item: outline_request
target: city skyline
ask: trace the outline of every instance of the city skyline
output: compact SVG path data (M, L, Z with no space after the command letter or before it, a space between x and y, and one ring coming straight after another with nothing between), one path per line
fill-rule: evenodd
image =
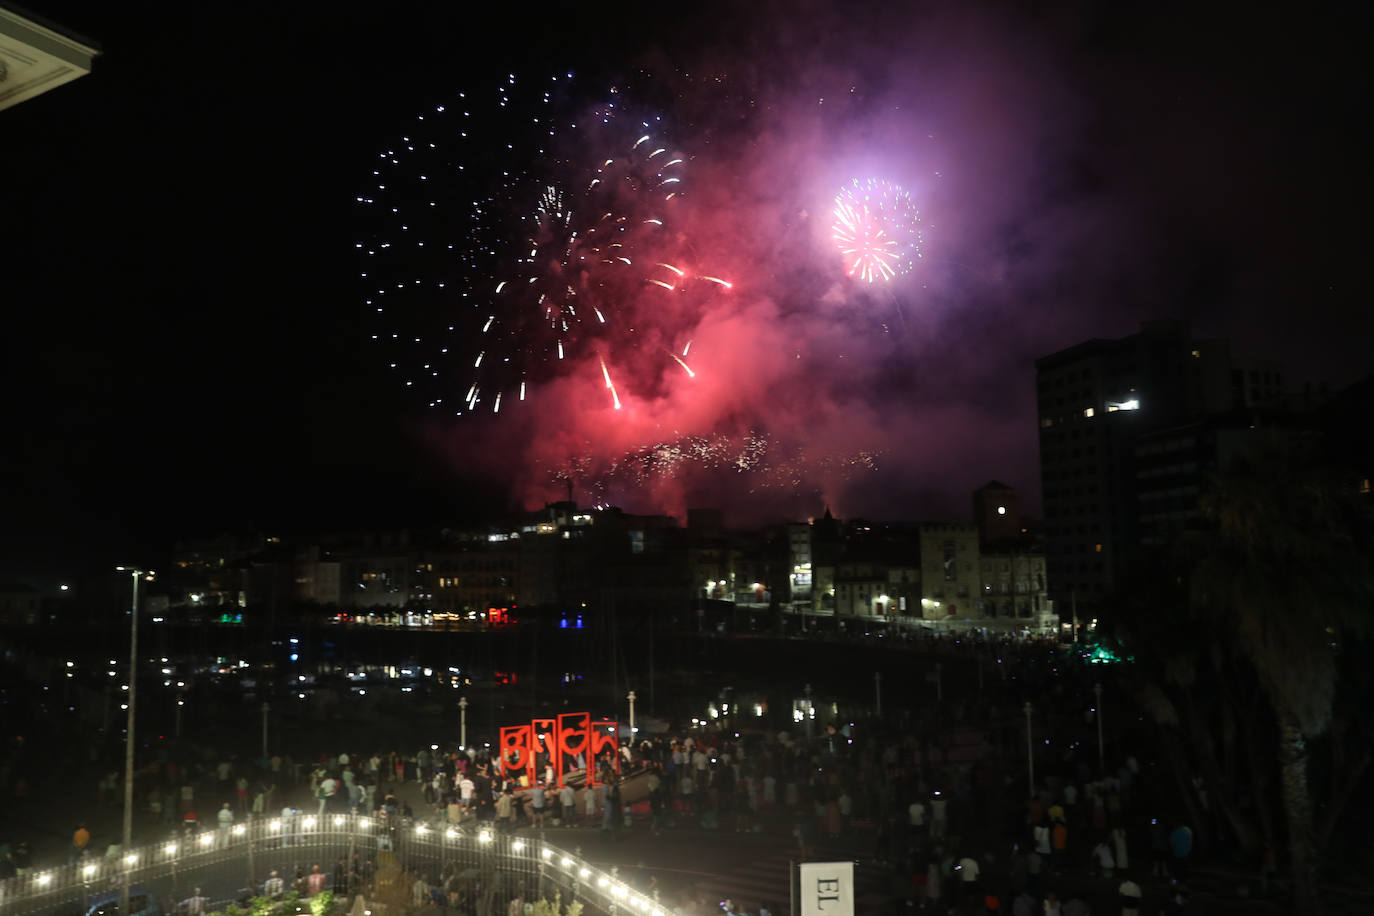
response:
M773 519L818 514L827 504L846 517L966 517L968 490L991 478L1011 482L1039 514L1034 360L1091 338L1121 338L1149 318L1187 318L1196 337L1229 337L1239 353L1280 362L1293 382L1353 383L1367 368L1368 309L1359 309L1350 198L1359 196L1358 151L1339 124L1359 65L1335 52L1328 67L1270 73L1258 61L1281 48L1299 60L1344 45L1335 23L1307 22L1297 28L1216 13L1184 35L1160 11L1143 18L1071 4L1029 11L933 6L869 18L840 16L823 4L729 15L726 6L639 26L612 16L492 47L482 36L511 34L499 11L480 21L415 8L378 25L348 9L326 21L279 10L264 28L194 12L190 21L136 20L73 3L43 11L103 45L91 76L0 115L12 130L4 169L27 176L16 203L32 227L12 249L21 313L13 316L6 363L18 403L5 546L32 561L64 542L92 552L187 532L432 521L562 498L562 485L533 473L551 462L535 424L467 425L429 422L368 349L350 250L359 228L350 204L371 159L418 111L503 71L535 73L567 65L601 78L648 70L680 98L710 72L767 110L740 128L684 105L679 121L703 126L696 194L725 221L713 244L727 250L743 230L764 226L744 252L766 281L740 285L716 332L735 352L709 412L673 409L659 439L766 429L788 448L873 453L873 468L830 477L803 467L796 486L755 490L714 474L677 488L614 486L605 499L638 513L732 504ZM846 175L888 173L914 194L924 222L924 258L883 296L823 262L805 220ZM619 435L590 411L558 427L562 452L652 447L659 418ZM340 51L368 37L387 65ZM241 64L240 48L255 47L275 65Z

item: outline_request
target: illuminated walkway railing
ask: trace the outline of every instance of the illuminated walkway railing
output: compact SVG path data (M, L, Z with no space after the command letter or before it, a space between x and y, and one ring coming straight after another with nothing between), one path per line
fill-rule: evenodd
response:
M488 827L407 824L359 815L327 814L319 816L305 814L284 818L263 819L151 844L70 865L36 869L0 882L0 916L84 911L89 900L120 890L126 871L130 885L149 888L161 895L164 909L171 913L178 898L200 885L212 899L228 899L230 891L258 886L275 869L289 886L298 867L308 873L315 864L332 877L335 860L375 859L379 871L392 861L408 873L422 875L458 872L497 886L497 894L552 896L556 891L605 912L669 916L672 911L576 855L533 836L497 834Z

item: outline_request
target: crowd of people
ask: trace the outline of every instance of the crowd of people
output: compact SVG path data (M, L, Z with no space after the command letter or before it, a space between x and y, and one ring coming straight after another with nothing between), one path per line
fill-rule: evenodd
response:
M1041 780L1028 800L1000 758L983 742L964 760L926 732L951 725L931 719L887 730L879 723L826 725L814 739L790 732L742 735L722 727L646 737L597 762L592 786L554 781L552 769L510 772L487 752L431 745L414 752L332 753L307 764L279 756L245 763L231 758L185 765L168 760L148 767L138 779L149 820L190 834L264 816L298 821L303 814L367 813L397 824L419 818L459 825L472 821L502 831L598 827L606 832L689 830L789 834L802 861L839 846L857 850L901 884L909 905L972 912L1008 910L1017 916L1083 916L1091 903L1113 898L1124 916L1140 914L1150 882L1172 912L1187 912L1192 830L1149 810L1154 796L1139 792L1142 770L1130 755L1109 774L1094 774L1088 760L1069 751ZM270 898L286 893L353 892L368 885L376 862L357 855L329 866L295 864L262 878L254 890ZM424 878L427 900L455 902L465 893L452 868ZM83 824L72 834L72 861L92 854L90 831ZM740 916L768 911L764 900L730 903ZM25 850L14 847L4 857L11 873L25 868ZM197 811L208 793L215 814L204 820ZM311 797L307 807L290 804L286 792Z
M590 786L583 768L560 780L546 760L529 770L510 772L489 751L426 743L416 749L322 754L310 759L161 756L138 771L135 791L144 812L138 831L146 842L150 828L186 832L228 828L247 819L350 812L457 825L475 823L498 831L596 829L618 836L630 831L650 837L685 831L722 831L788 838L802 861L840 851L885 876L888 898L916 907L1056 916L1096 913L1189 913L1194 833L1152 761L1137 763L1124 742L1112 749L1111 767L1100 767L1090 700L1091 691L1052 670L1064 661L1038 644L952 644L948 653L975 652L988 663L988 689L958 691L947 701L853 722L812 720L776 734L740 730L729 720L637 738L616 756L593 760ZM317 863L332 889L353 890L369 881L369 863L364 860L280 865L281 874L260 878L258 890L310 888ZM1021 707L1025 695L1037 697L1035 791L1027 790ZM465 891L450 868L424 877L429 900L452 900ZM71 859L100 854L84 825L72 834ZM27 868L27 850L18 844L4 851L1 875ZM771 908L761 899L730 901L735 912L752 916ZM108 779L100 779L97 798L113 806L120 801Z

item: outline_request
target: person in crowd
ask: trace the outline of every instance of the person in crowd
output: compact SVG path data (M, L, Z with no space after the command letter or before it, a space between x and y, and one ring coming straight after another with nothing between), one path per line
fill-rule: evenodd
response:
M562 810L562 826L569 827L577 827L575 819L575 807L576 793L572 786L565 783L559 790L559 799Z
M78 826L74 832L72 838L72 847L69 859L70 862L78 862L85 854L90 842L91 836L86 824L82 822Z
M1141 904L1143 895L1141 886L1127 874L1118 886L1118 902L1121 909L1121 916L1140 916Z

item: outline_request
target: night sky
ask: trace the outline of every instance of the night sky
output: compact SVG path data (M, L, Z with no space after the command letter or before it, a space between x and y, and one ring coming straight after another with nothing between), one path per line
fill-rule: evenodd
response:
M548 469L573 458L603 469L619 455L679 436L768 434L776 459L769 474L691 473L647 481L579 479L577 494L648 512L725 504L737 521L811 513L827 503L844 515L964 518L969 490L994 477L1018 487L1038 507L1033 359L1087 338L1128 335L1146 318L1188 317L1198 335L1231 337L1240 353L1282 359L1292 380L1346 384L1368 373L1374 327L1367 295L1368 70L1361 42L1371 23L1348 5L1274 7L990 2L933 4L709 4L536 7L497 4L475 16L456 5L181 5L162 15L124 4L50 3L32 8L103 46L93 74L0 114L7 445L0 484L1 574L67 569L198 533L434 523L562 496ZM371 347L354 246L369 228L355 201L377 157L421 111L507 72L540 76L565 70L606 86L651 74L652 93L692 157L694 187L680 218L692 252L736 281L730 301L702 305L688 318L702 343L703 387L656 381L620 415L587 400L588 376L571 373L522 415L435 420ZM857 174L886 176L911 190L923 214L924 258L887 293L855 285L834 260L823 212L841 182Z

